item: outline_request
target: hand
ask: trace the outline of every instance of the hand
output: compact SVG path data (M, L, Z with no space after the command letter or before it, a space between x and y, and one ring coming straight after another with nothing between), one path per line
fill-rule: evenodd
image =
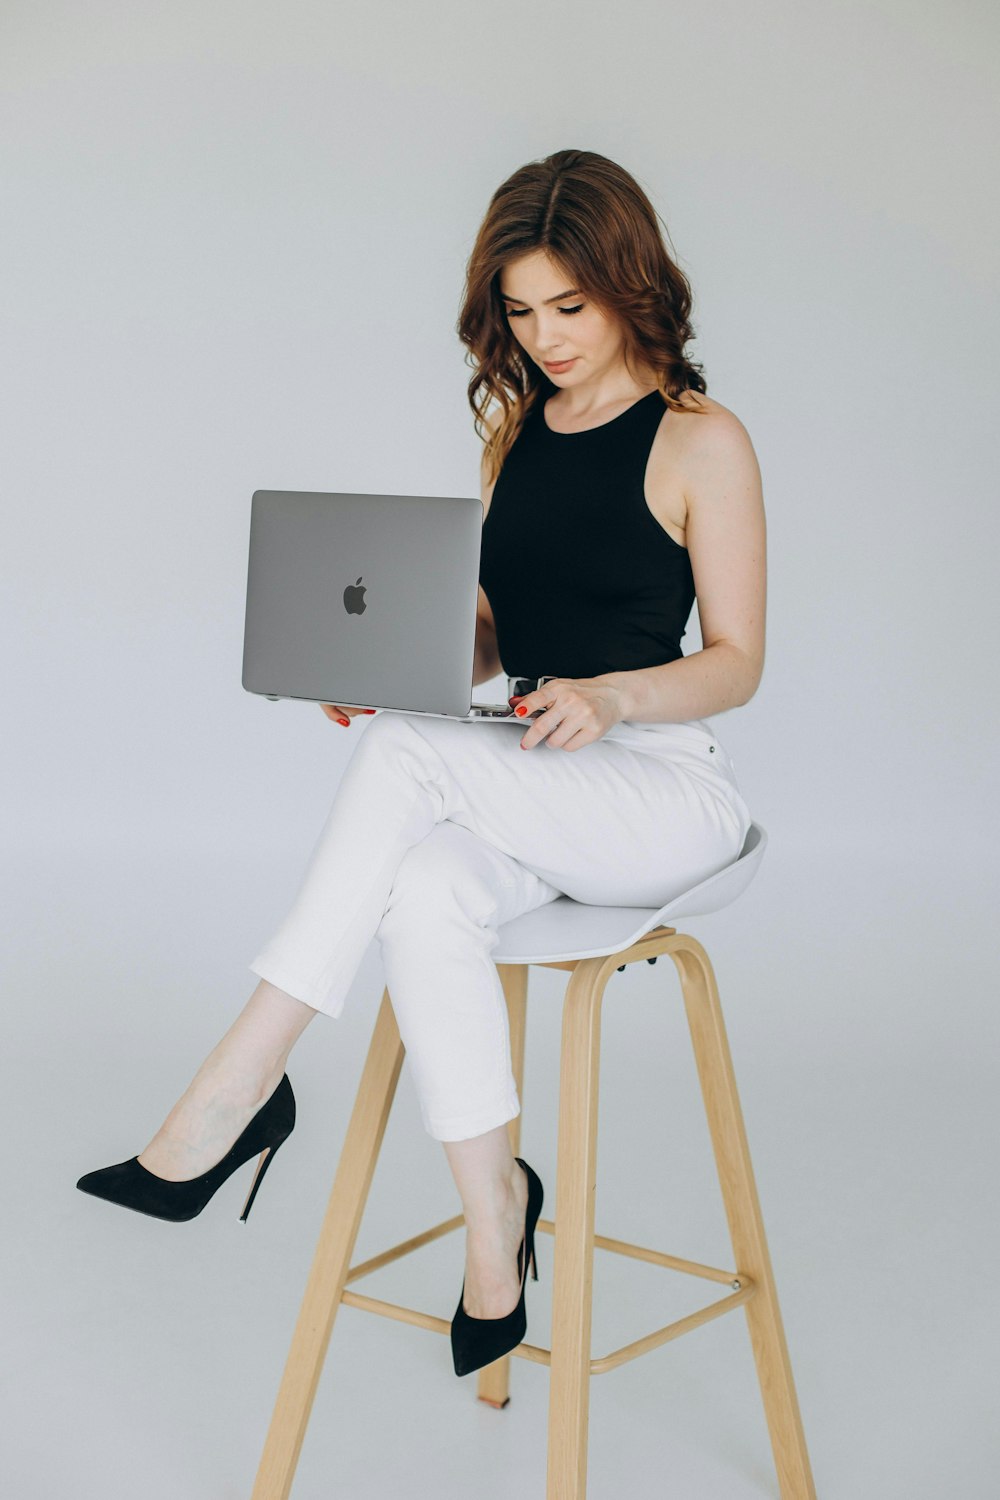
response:
M329 719L337 721L345 727L349 727L350 719L360 714L373 714L377 711L373 708L343 707L324 703L320 705L324 713Z
M538 715L521 742L522 748L530 749L543 738L550 747L577 750L603 737L622 717L619 689L600 679L571 679L553 678L517 701L515 711L519 718L538 711Z

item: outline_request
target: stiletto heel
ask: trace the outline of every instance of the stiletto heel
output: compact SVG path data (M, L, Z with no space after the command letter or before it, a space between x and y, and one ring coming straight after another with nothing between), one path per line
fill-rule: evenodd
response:
M246 1221L263 1177L279 1145L268 1146L260 1157L252 1185L240 1217L241 1221Z
M293 1092L287 1075L283 1075L274 1092L253 1117L225 1156L205 1173L195 1178L175 1181L160 1178L142 1165L136 1156L127 1161L85 1174L75 1185L82 1191L156 1218L177 1222L193 1219L201 1212L224 1181L251 1157L260 1155L252 1184L240 1219L245 1222L261 1182L273 1156L294 1128L296 1109Z
M494 1362L523 1342L526 1330L525 1295L528 1263L532 1266L534 1280L538 1279L535 1262L534 1231L542 1206L544 1194L542 1183L529 1165L520 1158L514 1158L527 1174L529 1188L524 1236L519 1247L517 1265L521 1288L519 1302L509 1314L493 1319L474 1318L464 1310L464 1280L458 1305L451 1324L451 1341L455 1374L461 1376Z

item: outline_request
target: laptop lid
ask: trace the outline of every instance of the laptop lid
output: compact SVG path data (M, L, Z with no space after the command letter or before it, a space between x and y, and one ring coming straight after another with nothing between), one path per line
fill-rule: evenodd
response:
M271 697L463 715L471 708L483 510L480 498L258 490L252 495L242 683L247 691Z

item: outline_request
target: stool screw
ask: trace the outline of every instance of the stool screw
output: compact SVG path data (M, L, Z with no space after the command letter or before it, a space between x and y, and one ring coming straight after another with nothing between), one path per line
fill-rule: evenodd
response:
M737 1290L741 1289L742 1283L737 1277L731 1282L731 1286L733 1290Z
M656 963L658 955L656 955L647 959L647 963L651 964L651 965Z
M625 969L626 965L622 965L617 967L617 972L621 972Z

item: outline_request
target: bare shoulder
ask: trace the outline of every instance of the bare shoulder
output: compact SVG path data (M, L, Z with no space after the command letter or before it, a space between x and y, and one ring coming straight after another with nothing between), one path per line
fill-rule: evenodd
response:
M760 475L753 446L745 426L734 412L709 396L690 390L681 393L682 410L666 410L655 437L646 470L645 491L648 507L665 531L681 545L690 546L689 530L696 508L712 502L723 490L760 488Z
M687 412L671 412L664 425L667 429L674 422L673 448L676 459L676 470L682 486L688 515L699 502L704 503L724 491L760 496L761 480L758 460L750 435L741 419L725 405L701 393L684 392L684 404L692 409Z
M707 395L685 390L680 398L687 411L671 411L667 425L674 424L674 435L680 452L696 459L710 458L714 454L721 461L743 454L752 454L753 448L749 433L740 418L730 409Z

